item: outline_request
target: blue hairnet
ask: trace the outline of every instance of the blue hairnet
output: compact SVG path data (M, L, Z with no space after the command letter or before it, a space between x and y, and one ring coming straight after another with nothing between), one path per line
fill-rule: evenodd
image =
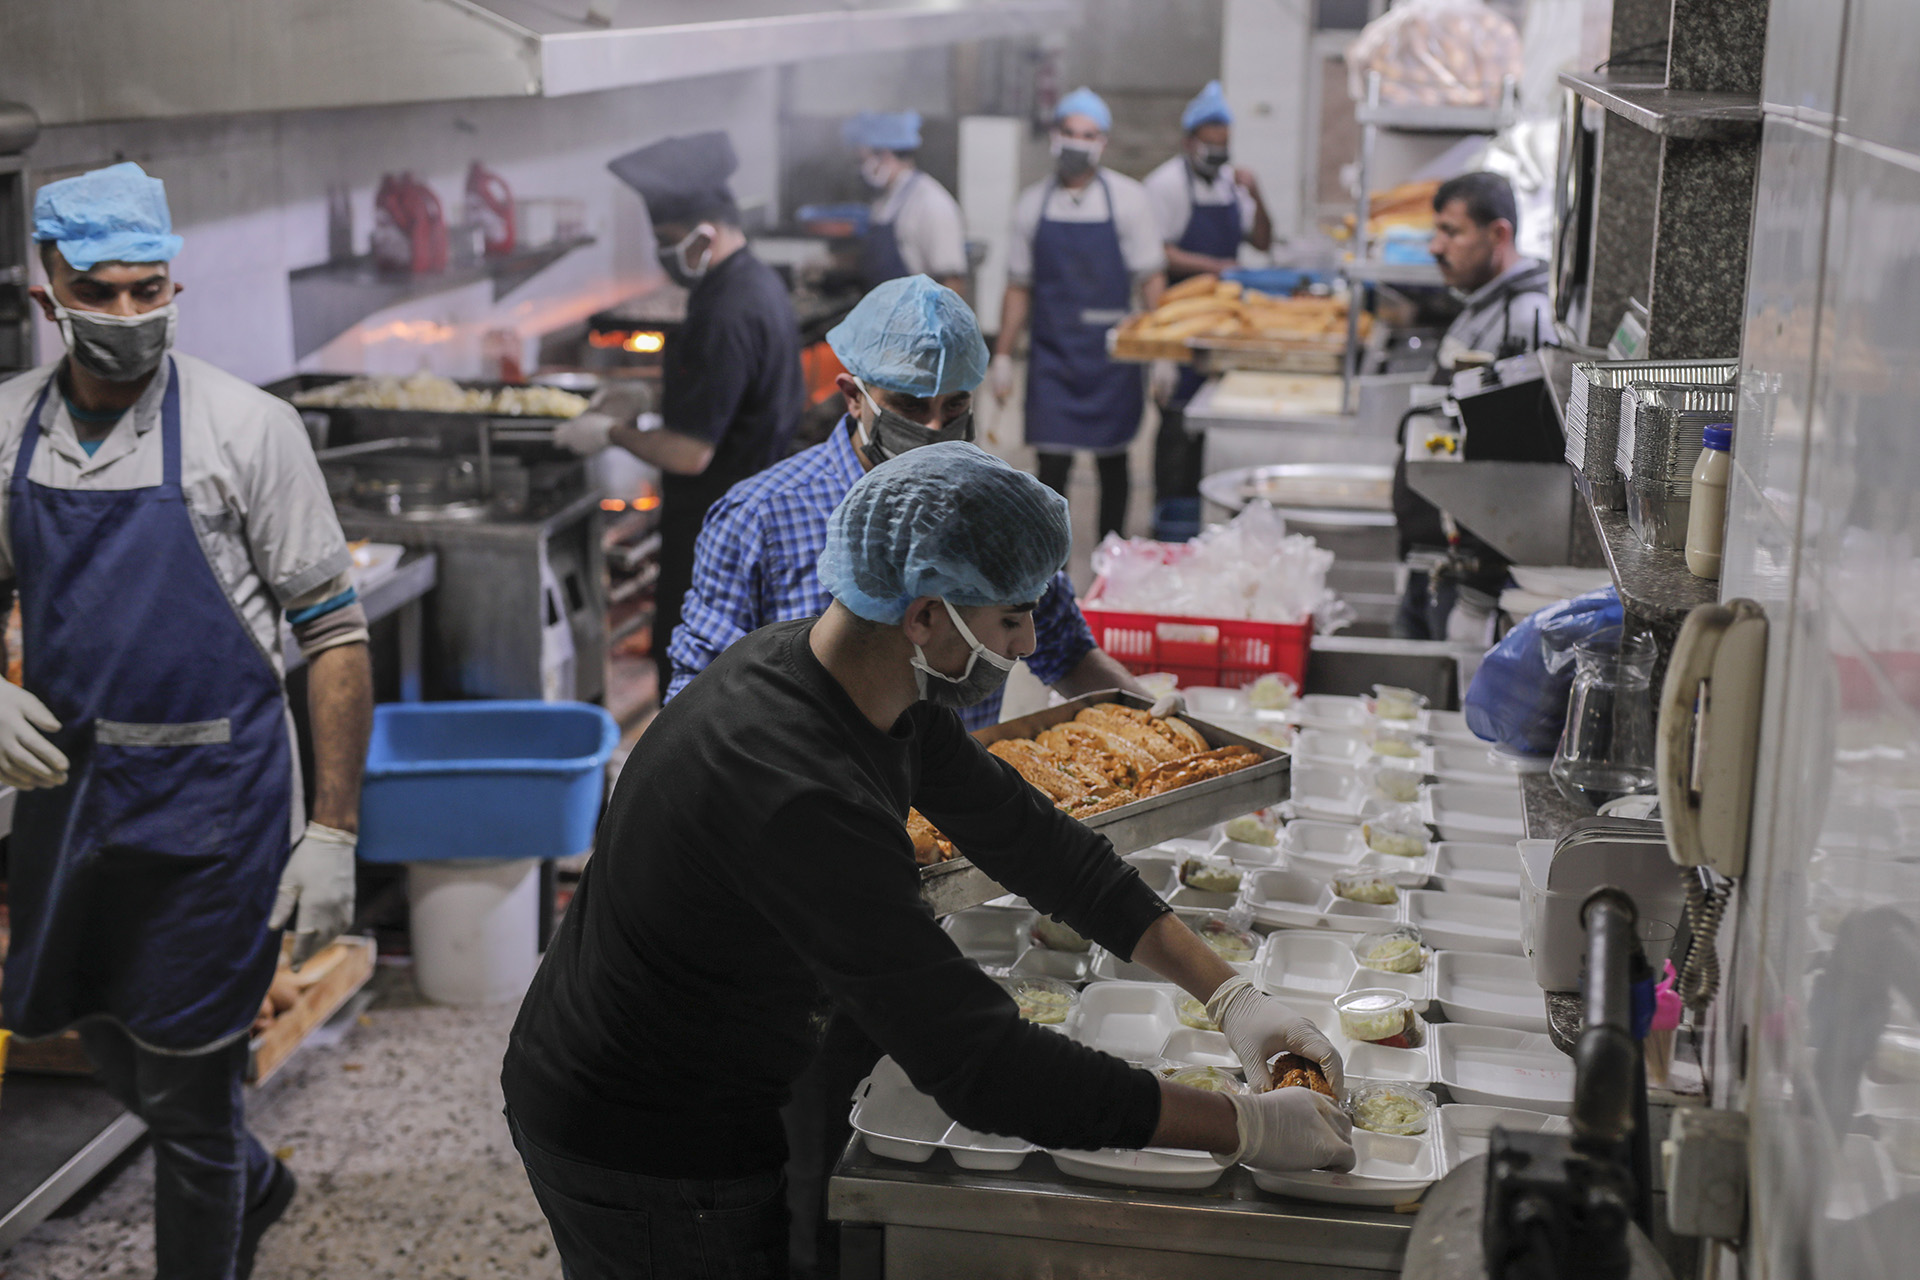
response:
M829 346L849 373L869 384L910 396L925 397L971 390L984 378L990 356L973 311L959 295L922 274L889 280L870 291L826 337Z
M176 256L184 244L181 237L174 235L163 182L148 176L136 163L124 162L41 187L35 198L33 240L54 242L64 258L76 269L84 271L105 260L138 263L168 262Z
M842 129L843 140L850 146L898 152L915 150L921 146L921 114L912 111L887 113L864 111L844 122Z
M1188 132L1208 123L1232 124L1233 116L1219 80L1211 80L1187 105L1182 114L1181 123L1182 129Z
M830 517L826 546L818 562L818 578L835 599L860 617L883 624L899 624L913 599L938 596L957 606L1012 605L1036 602L1069 556L1071 537L1067 501L1030 475L968 443L954 441L916 447L881 464L856 483Z
M1090 117L1102 132L1110 132L1112 124L1111 112L1106 103L1091 89L1083 86L1072 91L1059 101L1053 118L1057 122L1069 115L1077 114Z

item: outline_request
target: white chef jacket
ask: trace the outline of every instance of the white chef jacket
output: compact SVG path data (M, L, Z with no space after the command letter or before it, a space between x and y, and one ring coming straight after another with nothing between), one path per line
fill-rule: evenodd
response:
M281 613L327 601L351 588L351 555L305 429L293 406L203 361L174 351L181 381L181 481L192 520L205 556L240 617L276 672L282 671ZM90 458L82 448L57 384L42 409L42 437L29 466L29 480L49 487L78 490L117 490L156 486L164 480L161 405L169 374L165 362L139 400L113 427ZM0 479L11 476L33 402L60 367L65 356L0 384ZM7 487L0 483L0 609L11 596L13 581ZM344 632L334 627L312 651L368 638L364 626Z
M1238 205L1243 239L1251 234L1257 211L1252 195L1234 181L1232 164L1223 165L1213 180L1207 181L1194 174L1184 152L1167 160L1150 172L1142 183L1151 202L1163 243L1177 243L1185 233L1194 204L1216 207L1234 203Z
M871 213L872 222L893 224L897 246L910 274L925 274L937 280L967 274L968 264L963 214L953 196L935 179L916 168L898 174L889 189L873 202Z
M1146 192L1138 180L1101 167L1096 180L1075 192L1049 179L1025 188L1016 202L1008 262L1009 282L1021 286L1030 285L1032 277L1032 244L1041 219L1041 202L1045 195L1047 219L1065 222L1104 222L1109 218L1108 201L1099 178L1112 193L1113 214L1122 256L1136 282L1166 269L1163 238Z

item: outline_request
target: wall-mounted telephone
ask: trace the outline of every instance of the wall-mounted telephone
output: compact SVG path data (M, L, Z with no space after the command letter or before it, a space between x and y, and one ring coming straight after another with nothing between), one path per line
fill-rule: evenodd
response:
M1767 621L1763 608L1749 599L1698 607L1687 617L1675 644L1660 701L1655 761L1663 827L1672 857L1685 869L1709 868L1722 877L1735 878L1745 873L1765 671ZM1702 1010L1712 1001L1718 985L1716 933L1731 887L1697 869L1682 872L1688 891L1687 922L1692 937L1679 971L1678 991L1691 1007Z

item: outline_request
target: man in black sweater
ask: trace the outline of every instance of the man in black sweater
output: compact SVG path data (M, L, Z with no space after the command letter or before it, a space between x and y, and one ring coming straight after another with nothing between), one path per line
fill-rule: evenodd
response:
M780 1108L816 1045L816 1014L832 998L959 1123L1057 1148L1183 1146L1270 1168L1351 1168L1350 1124L1333 1102L1305 1088L1233 1098L1178 1086L1020 1019L1011 998L958 951L923 903L904 814L915 805L994 879L1117 954L1149 965L1208 1004L1257 1085L1275 1053L1296 1051L1321 1061L1338 1088L1340 1058L1311 1022L1252 988L1177 920L1103 838L1068 817L964 731L951 709L994 689L1033 643L1031 607L1069 551L1066 503L1035 480L965 443L917 448L872 470L834 513L819 572L835 601L823 618L771 625L731 647L662 712L632 753L599 828L594 857L521 1009L502 1071L509 1124L572 1280L622 1276L785 1275L787 1246Z

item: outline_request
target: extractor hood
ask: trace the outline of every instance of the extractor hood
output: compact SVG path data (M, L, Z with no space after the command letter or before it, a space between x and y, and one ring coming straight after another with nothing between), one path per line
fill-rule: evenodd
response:
M1041 33L1077 24L1080 0L801 0L244 0L60 0L9 5L6 38L0 42L0 85L34 108L44 125L479 98L562 96L796 62L818 57L881 52Z

